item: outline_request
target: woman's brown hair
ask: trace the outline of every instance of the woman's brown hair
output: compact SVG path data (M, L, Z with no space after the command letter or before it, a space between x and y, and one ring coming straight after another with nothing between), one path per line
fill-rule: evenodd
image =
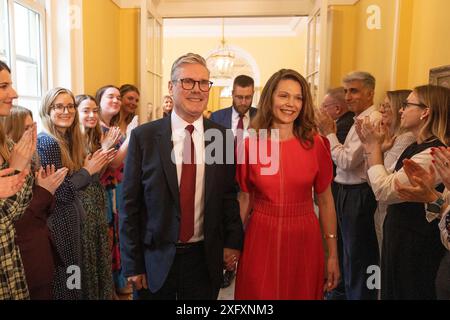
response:
M260 129L268 129L272 128L274 118L272 109L273 103L273 96L281 80L292 80L298 82L301 87L302 101L303 101L301 110L298 117L294 121L293 134L303 143L308 146L312 146L313 142L313 136L317 131L315 121L314 108L310 91L309 86L305 78L296 71L291 69L282 69L271 76L264 87L259 101L257 114L251 123L251 128L255 129L258 133Z

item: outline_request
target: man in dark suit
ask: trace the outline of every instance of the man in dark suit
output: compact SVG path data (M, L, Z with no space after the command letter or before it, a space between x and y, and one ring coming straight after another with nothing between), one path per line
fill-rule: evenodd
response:
M251 119L256 115L257 109L251 106L252 104L254 93L254 81L251 77L244 75L239 75L234 80L232 93L233 105L229 107L213 112L210 119L226 128L232 129L236 137L238 128L244 131L247 131Z
M227 149L225 143L235 143L232 133L227 134L224 128L202 117L202 113L207 105L211 84L205 60L200 55L189 53L177 59L172 67L169 91L174 101L174 107L170 116L141 126L132 131L124 173L124 204L119 216L122 266L125 275L135 288L135 299L216 299L220 288L223 268L234 269L238 260L243 240L243 229L239 214L235 181L235 165L225 162ZM207 139L210 132L219 132L223 138L218 145L224 149L214 155L224 157L213 163L205 155L209 150L209 144L218 142Z
M343 87L339 87L328 90L328 91L323 100L321 106L321 110L327 113L336 123L336 128L337 130L336 135L339 142L343 144L348 133L354 122L354 118L355 114L349 110L345 100L345 93ZM346 298L344 280L341 278L337 287L326 295L327 300L345 300ZM341 232L338 224L337 234L338 232L338 249L340 269L342 273L343 267L343 248ZM332 191L334 199L337 200L338 185L333 181L332 186ZM333 162L333 169L334 177L336 174L336 166Z
M233 105L227 108L222 109L213 113L209 119L229 129L232 129L234 134L238 141L242 140L244 136L244 132L248 129L251 119L256 115L257 109L251 106L252 104L254 93L254 79L245 75L239 75L234 80L232 93ZM229 287L235 276L235 271L226 270L223 277L222 288Z

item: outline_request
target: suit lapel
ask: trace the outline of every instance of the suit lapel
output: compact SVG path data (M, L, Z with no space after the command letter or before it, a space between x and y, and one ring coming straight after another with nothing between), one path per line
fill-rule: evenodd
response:
M162 120L162 124L160 132L155 138L158 145L163 168L168 184L174 200L176 204L177 208L179 208L179 190L178 183L176 166L171 157L172 151L173 149L172 134L170 117L166 117ZM178 213L180 210L177 210Z
M232 127L232 108L234 107L231 107L227 109L226 118L226 120L227 126L224 127L229 128L231 129Z

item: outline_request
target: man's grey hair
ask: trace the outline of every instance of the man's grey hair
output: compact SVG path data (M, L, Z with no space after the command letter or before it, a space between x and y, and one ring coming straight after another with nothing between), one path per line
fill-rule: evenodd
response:
M175 61L172 66L171 71L171 80L177 80L176 78L176 74L178 70L179 67L183 64L199 64L203 66L207 69L207 64L205 59L201 56L197 54L193 53L188 53L184 55L183 55L176 60ZM209 69L208 72L209 74Z
M346 106L345 96L345 92L343 87L342 86L340 87L328 89L329 90L325 93L338 103L342 106Z
M374 90L375 88L376 81L374 77L374 76L367 72L361 71L355 71L346 75L343 79L343 83L346 83L359 80L360 81L362 81L365 87Z

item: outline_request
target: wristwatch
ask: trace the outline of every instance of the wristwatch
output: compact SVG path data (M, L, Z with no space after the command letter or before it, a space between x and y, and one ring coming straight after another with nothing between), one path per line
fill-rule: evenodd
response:
M445 201L442 197L438 197L434 202L428 203L426 205L426 211L437 214L439 214L441 213L441 209Z

